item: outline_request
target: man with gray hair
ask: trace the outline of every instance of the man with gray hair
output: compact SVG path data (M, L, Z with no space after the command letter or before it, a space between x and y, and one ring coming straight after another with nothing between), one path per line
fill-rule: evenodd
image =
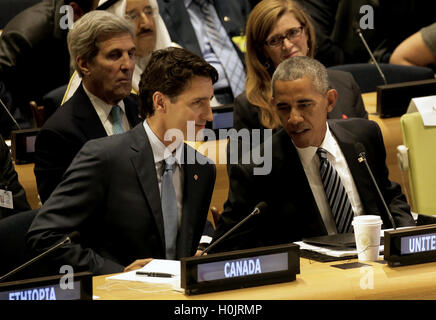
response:
M140 122L136 97L130 95L132 87L132 77L135 64L134 57L135 49L132 26L125 20L113 14L103 11L92 11L82 17L68 34L68 46L71 58L71 62L75 69L82 78L82 84L71 98L50 117L41 130L36 139L35 146L35 173L39 194L42 202L46 201L52 192L60 182L64 173L81 147L89 140L127 131Z
M332 234L352 232L351 222L354 215L372 214L381 216L385 229L393 226L364 164L358 161L360 149L356 147L359 142L366 151L367 160L372 170L397 227L415 225L408 205L399 185L388 180L388 170L385 163L386 155L381 131L375 122L359 118L343 120L327 120L327 113L334 108L337 98L337 90L329 89L327 72L324 66L316 60L308 57L295 57L283 61L277 68L272 78L272 97L271 106L280 119L282 127L272 138L272 172L266 176L257 176L252 173L253 165L243 165L233 166L230 172L230 186L229 195L214 236L214 241L248 214L260 200L268 204L269 211L255 216L219 246L214 247L219 251L280 244L299 241L303 238Z

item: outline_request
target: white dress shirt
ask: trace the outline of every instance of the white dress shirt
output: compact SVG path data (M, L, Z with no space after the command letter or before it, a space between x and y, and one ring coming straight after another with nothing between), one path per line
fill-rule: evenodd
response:
M112 120L110 114L113 106L105 102L101 99L96 96L86 89L85 85L83 85L84 90L91 102L98 116L101 121L106 132L108 136L113 135L113 125ZM125 111L125 107L123 99L116 104L121 108L120 116L122 121L122 125L124 132L130 130L130 125L127 118Z
M337 233L337 229L335 223L327 197L324 190L319 170L320 162L319 158L316 153L317 147L300 148L296 147L310 186L316 202L327 230L328 234L333 234ZM349 198L353 211L355 215L360 215L364 213L363 207L352 176L345 158L335 138L331 133L327 123L327 129L325 137L320 147L327 151L327 157L329 161L338 173L342 183Z
M161 191L162 178L164 171L164 161L168 156L168 150L151 129L148 124L146 120L143 123L143 124L152 148L157 176L159 188L160 193ZM173 181L176 194L177 201L178 215L178 222L179 228L181 223L182 210L183 198L183 168L181 165L181 157L183 145L183 140L177 147L173 155L176 160L176 165L173 170Z

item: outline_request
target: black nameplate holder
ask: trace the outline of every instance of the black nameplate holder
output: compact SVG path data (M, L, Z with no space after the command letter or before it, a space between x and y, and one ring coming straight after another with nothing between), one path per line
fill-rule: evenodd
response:
M185 293L189 295L257 286L275 283L288 282L296 279L296 274L300 274L300 265L299 261L300 255L299 246L295 244L282 245L226 252L195 257L181 258L181 287L185 289Z
M388 263L389 266L394 267L405 265L417 264L436 261L436 224L433 224L398 230L384 231L384 258Z
M92 300L92 273L88 272L73 273L70 278L66 280L67 275L59 275L37 278L0 283L0 300Z
M377 86L377 112L380 116L382 118L398 117L406 113L411 99L416 97L420 97L433 95L436 91L436 79L431 79L427 80L423 80L413 81L391 84Z

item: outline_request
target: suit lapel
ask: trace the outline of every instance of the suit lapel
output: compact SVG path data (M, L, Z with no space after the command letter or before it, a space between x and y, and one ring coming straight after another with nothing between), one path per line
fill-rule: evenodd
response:
M81 84L74 95L74 111L75 116L78 120L77 123L81 130L88 139L89 140L103 137L107 136L107 134L100 119L91 102L89 98L86 94L83 88L83 85Z
M368 173L364 163L358 163L358 154L354 145L361 140L355 134L347 130L334 121L329 120L329 127L336 139L340 147L345 158L352 176L363 206L364 206L366 213L378 211L377 207L372 205L377 203L375 196L374 198L373 185L368 177L369 173Z
M136 102L137 96L131 94L122 101L124 101L126 116L129 122L131 128L134 128L137 124L141 122L141 119L139 118L138 111L138 103Z
M151 146L144 128L142 124L138 124L136 127L129 131L133 138L131 148L137 152L137 155L130 158L135 169L144 195L149 206L149 209L156 223L156 226L161 237L163 248L165 248L164 228L160 194L158 184L154 158Z
M204 178L209 176L209 172L207 170L207 166L198 164L199 163L188 164L186 157L188 147L191 151L196 152L184 143L182 159L184 159L183 170L184 179L183 202L182 216L181 225L179 229L178 240L177 256L191 256L191 249L193 246L194 230L198 230L199 226L199 221L203 221L197 214L202 211L200 207L203 201L198 196L199 194L204 195L205 193L203 189L209 187L203 184L203 182L207 182L211 180Z
M295 195L298 210L296 219L302 221L301 226L304 226L304 234L311 235L318 235L327 234L327 232L318 207L314 197L305 172L297 151L286 131L282 129L276 134L281 136L281 146L276 150L284 150L283 159L279 159L278 163L285 167L279 170L280 174L283 172L287 172L286 176L281 176L280 179L286 181L294 181L299 183L293 184L293 192Z

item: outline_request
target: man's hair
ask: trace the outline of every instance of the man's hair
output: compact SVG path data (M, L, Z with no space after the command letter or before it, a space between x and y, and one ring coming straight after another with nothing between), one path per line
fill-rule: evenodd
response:
M77 21L69 32L67 37L68 47L71 59L71 64L82 78L83 75L76 60L79 56L83 58L87 61L91 61L99 53L99 44L100 42L111 38L120 34L130 34L133 39L134 34L132 25L124 19L119 17L114 14L104 11L96 10L86 14Z
M185 90L189 86L192 79L196 76L206 77L211 79L214 84L218 79L218 74L215 68L213 67L202 58L185 49L181 48L170 47L168 48L154 51L141 77L139 85L140 115L144 119L154 114L153 98L153 94L158 91L168 96L173 100Z
M274 83L276 80L287 81L291 81L307 77L311 78L313 84L315 88L318 92L322 94L326 94L329 89L329 83L327 71L324 65L318 61L310 57L304 56L297 56L285 60L278 65L272 77L271 85L272 93L273 98L274 96Z

